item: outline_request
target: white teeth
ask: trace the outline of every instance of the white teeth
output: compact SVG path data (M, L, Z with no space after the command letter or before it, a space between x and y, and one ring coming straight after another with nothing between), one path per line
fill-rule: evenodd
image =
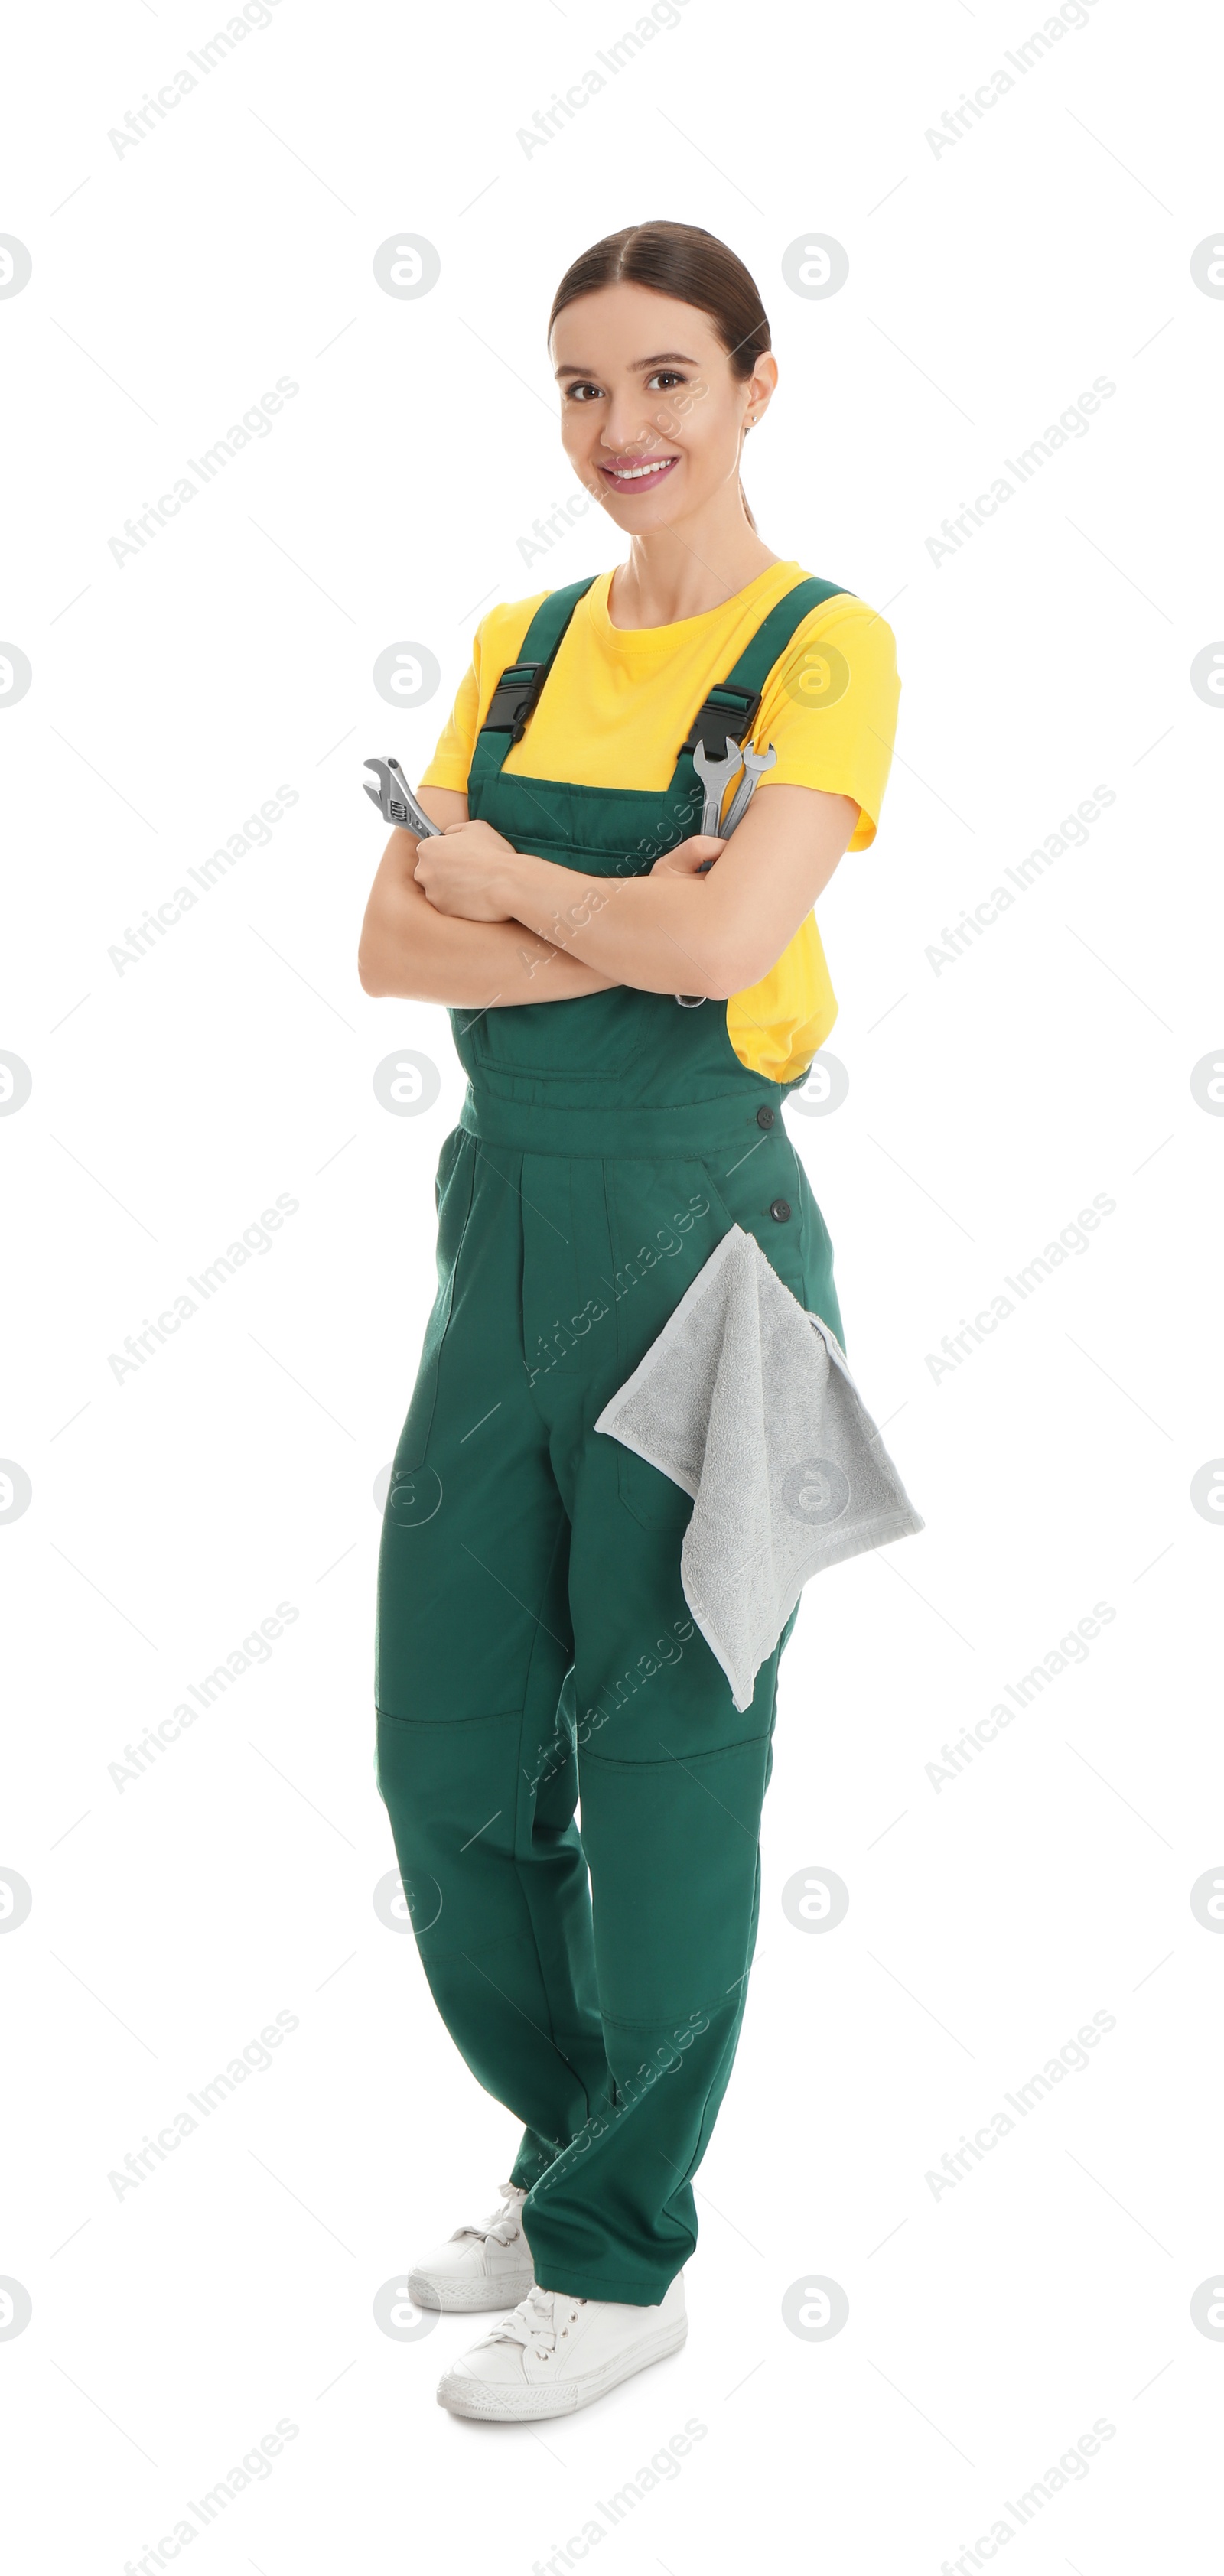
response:
M626 468L615 466L610 469L617 480L636 479L662 471L675 460L667 459L634 467Z

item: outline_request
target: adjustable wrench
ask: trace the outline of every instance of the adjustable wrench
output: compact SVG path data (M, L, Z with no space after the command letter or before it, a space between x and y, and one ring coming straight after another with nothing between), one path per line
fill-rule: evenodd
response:
M704 799L701 827L703 835L719 833L722 796L726 786L742 766L742 753L728 732L723 759L719 760L708 755L702 742L698 741L692 753L694 766L703 787Z
M419 838L438 835L441 828L431 821L422 809L407 782L398 761L390 757L386 760L369 758L364 765L376 773L378 786L363 782L367 795L379 808L388 823L411 831Z
M724 822L721 826L721 837L727 840L743 817L760 775L775 765L777 755L773 746L769 745L763 754L757 754L750 743L743 747L742 757L745 774L736 791Z

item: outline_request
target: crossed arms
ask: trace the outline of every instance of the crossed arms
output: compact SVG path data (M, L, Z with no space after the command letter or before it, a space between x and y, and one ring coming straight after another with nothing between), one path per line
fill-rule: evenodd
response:
M730 841L695 835L657 860L647 876L598 878L517 850L485 822L469 820L466 795L425 787L418 800L441 833L418 842L408 830L393 831L371 888L358 953L359 978L365 991L477 1009L574 998L616 985L724 999L759 982L794 937L847 847L860 811L853 799L797 786L771 785L760 788ZM716 862L705 875L697 872L702 859Z

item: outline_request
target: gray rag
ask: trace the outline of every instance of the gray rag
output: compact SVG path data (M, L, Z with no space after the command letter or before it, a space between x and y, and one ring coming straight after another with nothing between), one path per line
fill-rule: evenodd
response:
M601 1412L594 1424L663 1472L694 1499L681 1553L681 1583L692 1616L727 1675L738 1712L750 1707L758 1668L770 1654L808 1579L822 1568L920 1530L926 1525L914 1509L855 1386L837 1338L820 1317L805 1311L749 1234L734 1222L700 1270L642 1361Z

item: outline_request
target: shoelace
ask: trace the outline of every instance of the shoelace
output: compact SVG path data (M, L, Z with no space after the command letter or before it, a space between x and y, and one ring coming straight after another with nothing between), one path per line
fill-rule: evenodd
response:
M582 2299L570 2298L535 2285L513 2311L491 2328L487 2340L515 2342L546 2357L555 2351L558 2337L558 2299L562 2309L574 2312L586 2302ZM560 2330L568 2334L568 2325Z
M456 2238L471 2235L487 2240L492 2238L504 2246L510 2243L520 2232L519 2210L522 2203L511 2203L504 2197L500 2207L486 2222L465 2224L455 2231ZM504 2195L513 2187L501 2186Z

